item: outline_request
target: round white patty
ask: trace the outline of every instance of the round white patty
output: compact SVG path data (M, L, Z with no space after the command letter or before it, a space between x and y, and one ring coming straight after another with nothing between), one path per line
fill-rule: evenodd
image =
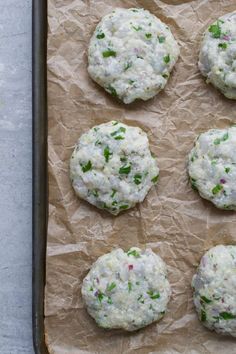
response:
M189 154L188 169L190 180L194 189L198 190L201 196L215 204L216 207L228 210L236 210L236 127L234 126L227 129L212 129L200 135L197 139L194 147Z
M209 27L205 33L200 52L199 63L199 68L203 75L207 77L207 82L211 82L216 87L227 97L231 99L236 99L236 11L221 17Z
M81 136L71 158L70 165L70 172L73 188L78 196L99 208L104 209L115 215L124 210L133 207L137 202L142 202L153 184L157 183L159 172L155 159L150 153L147 135L139 127L131 127L115 121L99 125L93 128Z
M95 320L100 327L107 328L118 328L130 331L134 331L162 318L164 316L171 292L170 285L167 279L167 273L165 264L161 258L149 249L142 251L139 248L133 247L126 253L121 249L117 249L100 257L93 265L90 271L83 281L82 294L89 313Z
M236 337L236 246L226 246L220 245L210 249L202 258L196 274L194 276L192 282L192 286L194 290L194 302L199 318L206 327L219 333L224 334L229 334Z
M89 44L88 60L89 62L88 71L93 80L103 87L108 92L122 100L125 103L130 103L137 99L148 100L157 94L166 84L170 73L177 60L179 53L178 45L173 36L168 26L161 21L147 10L134 8L126 9L117 8L112 13L105 16L97 26Z

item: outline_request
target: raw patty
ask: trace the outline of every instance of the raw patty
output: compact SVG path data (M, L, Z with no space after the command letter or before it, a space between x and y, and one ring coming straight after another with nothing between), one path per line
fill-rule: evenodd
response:
M236 337L236 246L227 246L219 245L212 248L202 257L197 273L194 276L192 282L192 286L194 290L194 302L198 315L204 326L221 334L228 334Z
M95 320L100 327L107 328L118 328L130 331L134 331L162 318L164 316L171 292L170 286L167 277L165 262L149 248L142 252L139 248L133 247L126 253L121 249L117 249L99 258L93 265L90 271L83 281L82 291L82 295L87 307L88 312Z
M178 45L173 36L168 26L161 21L147 10L134 8L126 9L117 8L111 13L105 16L98 25L90 41L88 61L89 61L88 71L93 80L103 87L108 92L122 100L125 103L130 103L137 99L148 100L157 94L166 84L172 69L177 60L179 53Z
M81 136L71 158L70 165L70 172L72 184L77 195L100 209L104 209L115 215L124 210L133 207L137 202L142 202L150 189L158 181L159 171L155 159L150 153L147 135L139 127L131 127L115 121L99 125L93 128Z
M215 204L216 207L228 210L236 210L236 127L234 126L227 129L212 129L200 135L197 139L194 146L189 155L188 170L193 189L198 190L201 196Z
M199 68L203 75L207 77L207 82L211 82L216 87L227 97L231 99L236 99L236 11L221 17L209 27L205 33L200 52L199 63Z

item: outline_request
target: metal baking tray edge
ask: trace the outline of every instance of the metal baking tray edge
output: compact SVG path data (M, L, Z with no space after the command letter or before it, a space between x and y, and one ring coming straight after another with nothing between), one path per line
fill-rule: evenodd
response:
M47 54L47 0L33 0L32 5L32 91L33 141L33 183L32 228L33 241L32 278L32 320L34 349L36 354L49 354L45 342L44 319L44 301L45 271L46 267L45 263L46 253L47 226L48 204L47 169L47 66L46 62Z

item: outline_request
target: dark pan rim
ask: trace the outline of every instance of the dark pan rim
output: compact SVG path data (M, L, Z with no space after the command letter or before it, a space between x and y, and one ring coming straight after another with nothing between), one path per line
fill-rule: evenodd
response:
M33 201L32 210L32 231L33 243L32 276L32 320L34 349L36 354L49 354L45 343L44 320L44 298L45 276L46 243L47 235L48 194L47 179L47 70L46 66L47 50L47 0L33 0L32 7L32 106L33 162L33 167L32 176L33 184L32 197Z

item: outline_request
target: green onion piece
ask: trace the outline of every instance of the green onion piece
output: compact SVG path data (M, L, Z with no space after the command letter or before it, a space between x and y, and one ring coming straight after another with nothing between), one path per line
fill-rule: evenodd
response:
M113 198L117 192L117 190L113 189L112 190L111 198Z
M152 34L150 33L146 33L145 35L147 39L150 39L152 36Z
M203 310L201 310L201 316L200 320L203 322L205 322L207 317L206 314L207 313Z
M228 167L227 168L226 166L225 171L227 174L230 172L230 168Z
M170 61L170 55L169 54L165 56L164 57L163 59L166 64L168 64Z
M132 62L127 62L124 68L125 72L126 71L132 66Z
M130 250L132 251L128 251L127 254L128 256L132 256L131 255L137 258L139 258L140 257L140 253L135 250Z
M221 34L221 28L218 20L216 23L210 26L208 30L212 35L215 38L220 38Z
M150 297L152 299L156 299L160 298L160 293L156 293L156 294L152 292L154 291L151 290L149 291L147 291L147 293Z
M116 89L110 85L107 87L107 89L111 94L113 97L117 97L118 95Z
M96 38L101 39L105 38L105 34L104 33L100 33L98 34L97 34Z
M110 151L108 146L106 146L104 150L103 154L105 158L106 163L109 162L110 157L114 154L111 152Z
M112 57L116 57L116 52L112 50L106 50L108 51L104 51L102 54L104 58Z
M215 195L219 193L223 188L224 187L220 184L217 184L212 190L213 195Z
M132 26L132 27L135 31L139 31L143 29L142 28L141 26L134 27L136 26Z
M119 173L122 174L129 174L131 170L131 165L126 165L122 166L119 170Z
M159 43L164 43L165 41L165 37L163 36L157 36Z
M102 301L104 297L104 296L100 291L97 296L100 303L101 301L102 303Z
M116 287L116 283L115 282L111 282L113 283L107 285L107 291L111 291Z
M219 42L218 47L225 50L227 47L227 43L225 42L224 43L220 43Z
M128 282L128 291L130 292L132 289L132 284L129 280Z
M204 296L201 296L201 298L202 302L207 303L207 304L212 302L213 301Z
M82 171L85 173L92 169L92 164L90 160L89 160L87 164L83 165L81 165Z
M157 183L158 179L159 179L159 175L156 176L151 179L151 180L153 183Z
M124 210L129 208L129 205L122 205L118 208L121 210Z
M141 184L142 176L141 174L135 174L134 179L134 183L137 185Z
M231 313L226 312L222 312L219 314L220 318L221 318L225 320L227 320L236 319L236 315L234 315Z

